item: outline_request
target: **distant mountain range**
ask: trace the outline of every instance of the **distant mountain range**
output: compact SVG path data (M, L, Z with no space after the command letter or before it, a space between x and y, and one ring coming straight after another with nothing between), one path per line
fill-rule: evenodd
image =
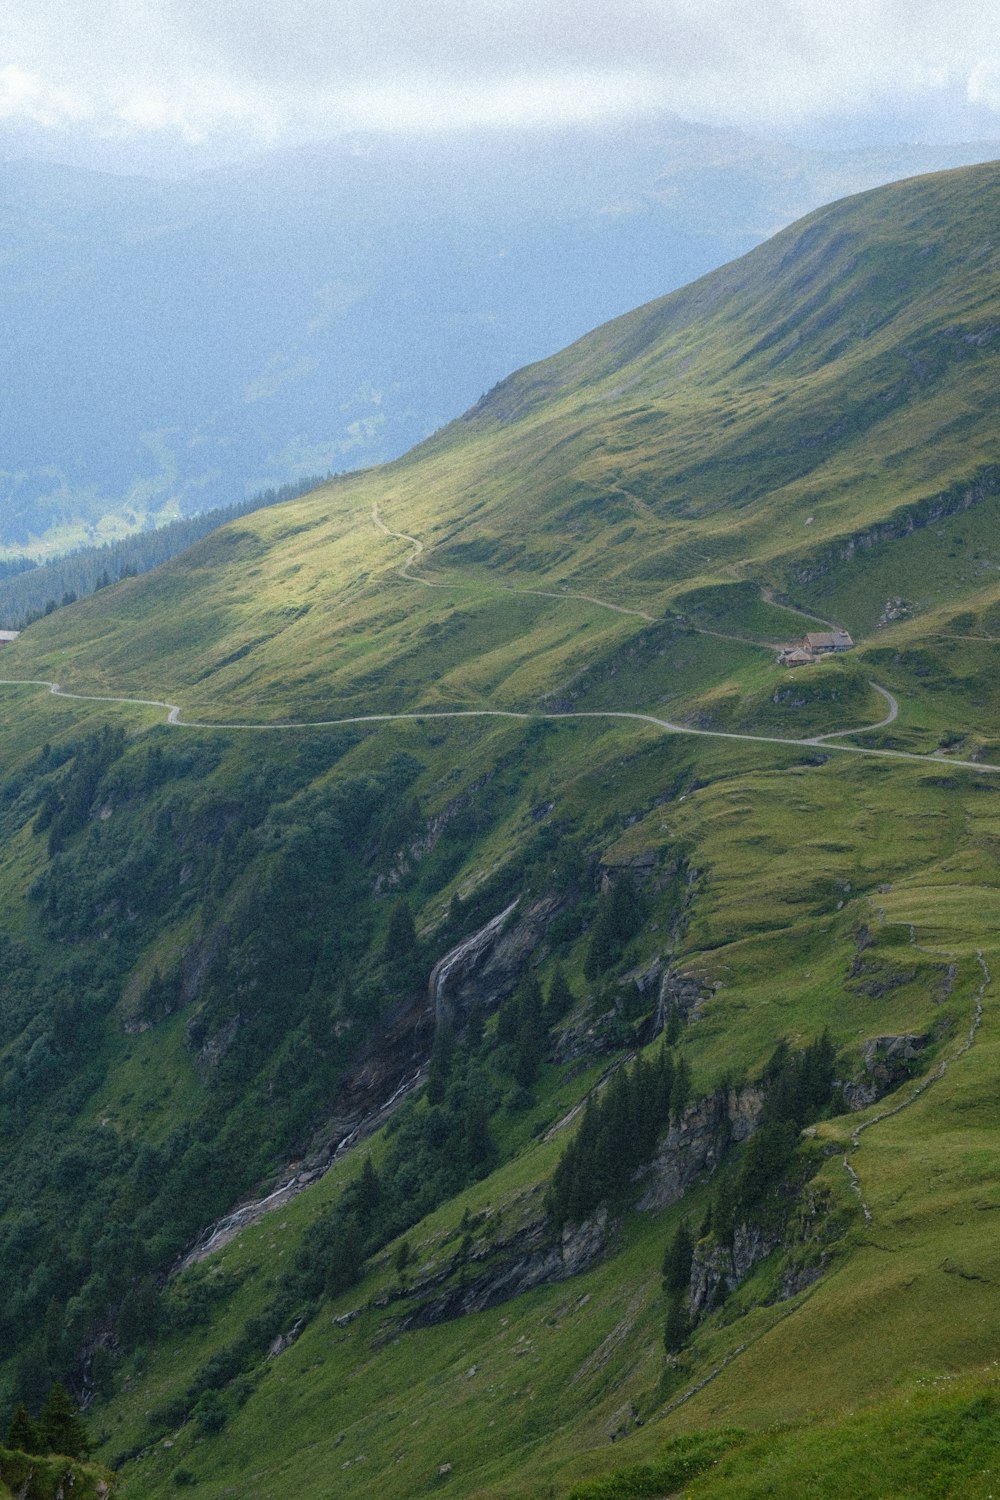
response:
M0 284L5 330L0 356L0 551L50 554L219 505L323 471L356 468L396 456L465 408L507 371L549 353L597 324L731 259L818 203L901 175L991 157L991 145L827 153L765 143L728 132L674 122L637 132L410 140L376 137L275 154L254 164L171 181L120 177L29 161L0 164Z

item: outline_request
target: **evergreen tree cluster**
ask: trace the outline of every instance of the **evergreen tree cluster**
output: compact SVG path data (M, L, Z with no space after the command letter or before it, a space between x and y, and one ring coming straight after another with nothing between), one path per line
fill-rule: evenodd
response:
M676 1353L686 1341L690 1333L690 1319L688 1311L689 1288L694 1255L694 1242L687 1221L682 1221L666 1247L662 1267L663 1287L668 1299L668 1309L664 1331L664 1344L668 1354Z
M310 476L297 482L260 492L247 499L98 546L81 548L53 561L37 564L23 558L0 563L0 629L22 629L39 617L90 595L124 578L134 577L164 563L220 527L254 511L296 498L335 478L332 474Z
M680 1118L690 1098L690 1071L683 1055L676 1063L673 1054L663 1044L653 1062L638 1056L630 1067L620 1069L604 1090L588 1099L579 1129L564 1151L553 1176L550 1207L558 1223L579 1222L601 1204L620 1204L628 1198L636 1169L653 1156L659 1135L667 1128L671 1118Z
M424 1097L409 1099L389 1125L391 1146L377 1171L368 1159L360 1177L347 1189L335 1207L308 1232L298 1265L299 1285L304 1296L335 1295L360 1280L368 1257L489 1169L497 1157L490 1122L506 1096L509 1109L521 1108L544 1058L552 1024L572 1007L575 996L558 967L544 997L535 976L527 975L498 1009L495 1026L487 1032L481 1011L474 1006L461 1037L446 1019L437 1024ZM405 904L398 902L390 923L399 939L413 923L396 914ZM399 1271L409 1266L411 1254L408 1244Z
M37 1419L33 1418L23 1402L17 1403L3 1442L7 1448L29 1455L55 1454L73 1458L85 1457L91 1446L85 1425L70 1395L61 1384L57 1383L52 1386Z
M619 961L632 938L640 931L644 921L646 904L631 875L626 871L619 875L610 890L600 896L590 936L585 966L585 974L588 979L594 979L605 973Z
M821 1117L832 1105L835 1071L835 1049L827 1031L800 1051L793 1051L784 1039L777 1045L759 1080L765 1091L764 1117L761 1126L747 1142L737 1169L722 1175L713 1201L711 1226L719 1240L730 1240L735 1224L751 1215L772 1188L784 1176L795 1151L801 1129Z
M0 838L33 826L50 845L49 857L30 892L48 948L47 963L25 941L0 933L0 1345L17 1350L16 1385L33 1410L54 1380L70 1380L83 1344L109 1328L115 1336L95 1354L95 1380L103 1390L118 1358L153 1338L164 1314L156 1274L302 1139L329 1104L343 1065L399 990L393 964L379 962L368 872L359 858L421 767L409 756L393 757L370 776L324 779L351 740L308 744L271 762L262 757L213 784L225 747L163 735L128 743L116 728L50 747L6 783L0 803ZM121 1042L114 1009L121 999L121 979L156 934L197 906L204 933L219 932L203 963L196 1001L184 989L184 970L176 959L154 969L134 1001L141 1020L156 1022L184 1007L188 1047L199 1054L226 1039L202 1074L195 1107L173 1119L155 1142L130 1129L98 1127L87 1108Z
M529 975L522 979L514 993L503 1001L498 1011L495 1036L498 1047L508 1049L508 1063L512 1074L522 1089L530 1089L536 1080L538 1070L546 1055L552 1022L543 1000L540 985L534 976Z

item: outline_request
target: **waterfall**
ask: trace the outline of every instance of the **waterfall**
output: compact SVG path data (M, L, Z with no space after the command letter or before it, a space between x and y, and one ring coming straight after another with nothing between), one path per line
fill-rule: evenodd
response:
M432 970L429 981L429 998L437 1023L447 1012L446 991L449 981L463 978L488 954L507 920L518 904L519 898L515 898L506 908L475 933L464 939L437 962Z

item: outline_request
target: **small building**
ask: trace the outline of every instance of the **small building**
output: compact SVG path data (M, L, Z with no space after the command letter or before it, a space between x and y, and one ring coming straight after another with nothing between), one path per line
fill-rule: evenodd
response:
M795 667L808 664L814 660L812 653L800 647L792 647L782 652L779 658L780 663L786 667Z
M829 632L811 632L806 634L801 643L803 649L815 655L846 651L852 648L854 643L849 633L842 629L836 628Z
M834 640L831 632L810 632L805 635L801 643L802 649L812 654L825 654L834 650Z
M20 632L7 630L0 630L0 647L11 643L18 638Z

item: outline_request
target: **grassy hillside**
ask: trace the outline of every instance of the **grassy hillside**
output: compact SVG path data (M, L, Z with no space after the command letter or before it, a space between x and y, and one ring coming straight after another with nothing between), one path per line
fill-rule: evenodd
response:
M992 166L905 183L822 210L744 259L520 372L406 459L237 521L166 565L34 623L3 655L0 1066L4 1390L33 1401L54 1376L74 1381L125 1494L152 1500L194 1483L205 1497L451 1492L484 1497L772 1493L861 1493L857 1453L887 1447L885 1493L970 1494L994 1424L996 1129L1000 712L992 663L998 625L995 242L1000 170ZM773 648L831 619L852 629L856 650L788 672ZM276 1205L200 1260L188 1254L216 1219L282 1186ZM503 912L503 935L484 961L455 954ZM428 997L428 975L451 954L452 989Z

